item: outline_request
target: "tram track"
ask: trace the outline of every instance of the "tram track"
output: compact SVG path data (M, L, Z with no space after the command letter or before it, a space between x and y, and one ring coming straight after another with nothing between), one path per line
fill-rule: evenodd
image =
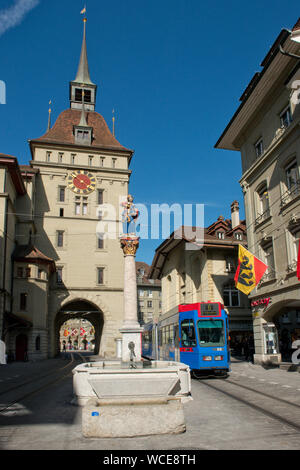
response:
M62 380L67 377L70 373L72 369L68 370L71 366L73 368L75 360L74 357L75 355L79 356L81 361L84 362L86 361L80 353L71 353L71 359L67 364L62 367L58 369L53 370L49 373L42 376L31 378L31 380L27 381L1 393L2 396L16 390L27 385L29 385L42 380L46 378L51 376L56 375L56 377L46 383L44 383L38 387L31 390L21 396L19 396L15 399L4 405L0 406L0 414L4 414L12 407L18 403L29 397L33 396L34 394L38 393L52 385ZM57 374L66 369L66 373L60 374L57 378Z
M229 390L223 389L229 386L227 385L233 386L264 397L270 400L276 401L289 407L293 408L294 413L296 407L299 411L300 405L295 404L280 398L252 388L235 382L230 380L222 381L222 386L213 385L205 380L196 379L197 383L205 386L241 403L268 417L294 429L300 434L300 425L285 417L275 413L274 411L271 411L260 405L254 403L249 399L238 396L233 392Z

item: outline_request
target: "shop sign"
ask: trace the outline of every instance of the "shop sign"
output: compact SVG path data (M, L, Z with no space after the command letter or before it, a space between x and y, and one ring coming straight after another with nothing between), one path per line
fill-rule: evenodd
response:
M271 298L262 298L264 299L260 299L256 301L252 301L251 303L251 307L253 307L263 305L266 307L268 306L270 301L271 301Z

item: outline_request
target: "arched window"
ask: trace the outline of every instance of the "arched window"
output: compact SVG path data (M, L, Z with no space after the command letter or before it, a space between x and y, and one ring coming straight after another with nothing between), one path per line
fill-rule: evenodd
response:
M229 307L239 307L240 305L240 298L238 289L235 286L233 282L231 282L223 286L223 298L224 306Z

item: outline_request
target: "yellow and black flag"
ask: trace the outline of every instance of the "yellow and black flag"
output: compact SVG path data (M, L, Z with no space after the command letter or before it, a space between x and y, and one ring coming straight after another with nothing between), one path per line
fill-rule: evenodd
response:
M247 250L241 245L239 245L238 262L238 267L234 278L236 287L238 289L247 295L256 287L266 270L267 270L268 266L257 258L251 253Z

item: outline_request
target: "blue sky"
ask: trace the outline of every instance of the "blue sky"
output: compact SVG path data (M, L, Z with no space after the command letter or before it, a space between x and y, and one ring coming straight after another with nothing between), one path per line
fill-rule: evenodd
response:
M219 215L230 216L230 203L236 199L240 202L242 218L244 214L242 191L238 182L241 176L240 153L213 149L214 145L238 106L239 98L282 28L292 28L300 15L299 2L290 0L287 5L278 0L253 1L147 0L102 0L87 0L88 17L87 42L91 78L98 86L97 109L111 128L112 108L116 110L116 136L122 145L134 149L130 190L136 201L144 204L181 203L205 204L205 225L212 223ZM30 155L27 140L43 135L47 126L49 100L52 100L53 122L63 109L69 108L68 95L69 81L75 79L82 39L82 17L80 13L85 0L0 0L0 33L1 55L0 80L5 81L7 88L7 105L0 105L1 139L0 152L17 156L21 164L29 163ZM161 240L141 241L137 259L151 263L155 249ZM15 7L4 19L2 14L10 7Z

